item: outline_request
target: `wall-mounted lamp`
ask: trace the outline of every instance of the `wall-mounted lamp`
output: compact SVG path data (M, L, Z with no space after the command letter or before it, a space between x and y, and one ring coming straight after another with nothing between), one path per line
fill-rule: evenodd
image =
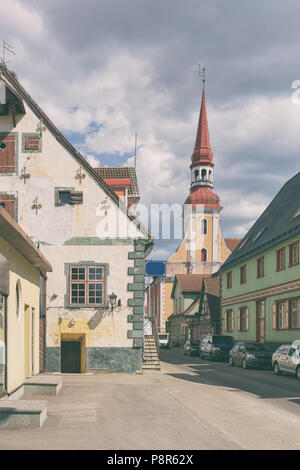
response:
M75 325L75 320L73 319L71 319L68 324L69 327L71 327Z
M109 301L111 308L112 313L116 305L117 300L117 296L113 291L111 295L109 295Z

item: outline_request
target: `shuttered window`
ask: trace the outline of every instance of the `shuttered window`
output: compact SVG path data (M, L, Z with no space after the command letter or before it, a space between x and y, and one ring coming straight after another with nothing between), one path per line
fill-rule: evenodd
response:
M11 173L15 172L15 135L0 135L0 173Z
M22 151L26 153L27 152L33 153L36 152L41 152L41 147L42 143L40 134L31 134L23 133L22 138Z
M5 209L12 218L15 218L15 196L13 195L4 194L0 194L0 206Z

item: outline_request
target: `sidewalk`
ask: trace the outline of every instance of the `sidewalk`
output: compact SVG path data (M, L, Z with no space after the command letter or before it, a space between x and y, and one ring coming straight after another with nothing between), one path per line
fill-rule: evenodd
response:
M83 375L63 374L63 388L58 396L24 395L23 399L48 399L48 416L42 428L22 430L0 430L0 449L104 449L108 450L153 449L229 449L238 448L234 443L230 443L222 434L202 423L161 385L161 372L148 372L144 375L130 374L115 374Z

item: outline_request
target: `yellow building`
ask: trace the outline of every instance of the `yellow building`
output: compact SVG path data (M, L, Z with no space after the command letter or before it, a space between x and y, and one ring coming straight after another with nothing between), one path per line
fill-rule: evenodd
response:
M41 276L46 279L46 272L52 271L51 266L46 259L31 240L3 207L0 207L0 397L10 395L22 389L25 379L39 373L39 363L40 287Z
M195 145L191 160L191 180L190 193L183 206L183 228L184 238L176 252L170 256L166 262L166 277L156 277L147 288L148 311L150 316L155 315L159 331L164 332L166 327L166 321L173 312L173 303L171 297L172 284L176 274L203 274L210 275L218 271L241 239L225 239L222 233L220 221L220 213L222 209L219 196L213 192L213 174L214 170L213 155L210 144L205 96L205 89L203 88L202 100ZM199 292L201 287L199 284Z

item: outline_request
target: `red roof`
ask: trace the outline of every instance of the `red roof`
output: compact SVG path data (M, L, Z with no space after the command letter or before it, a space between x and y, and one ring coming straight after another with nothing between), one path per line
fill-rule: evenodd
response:
M240 238L225 238L225 241L227 246L232 253L242 239Z
M127 187L129 187L131 184L131 180L128 178L114 178L112 179L104 179L105 182L110 186Z
M207 208L217 208L221 209L220 200L219 196L217 195L213 192L212 188L208 187L196 187L193 189L192 187L189 197L186 199L185 204L192 204L193 207L202 204Z
M176 274L177 281L182 292L196 292L201 291L202 287L202 280L211 277L211 275L209 274Z
M192 160L191 167L198 165L201 163L213 165L212 161L213 159L213 153L211 149L210 144L208 125L205 97L205 89L203 88L201 107L198 124L195 146L194 151L191 158Z

